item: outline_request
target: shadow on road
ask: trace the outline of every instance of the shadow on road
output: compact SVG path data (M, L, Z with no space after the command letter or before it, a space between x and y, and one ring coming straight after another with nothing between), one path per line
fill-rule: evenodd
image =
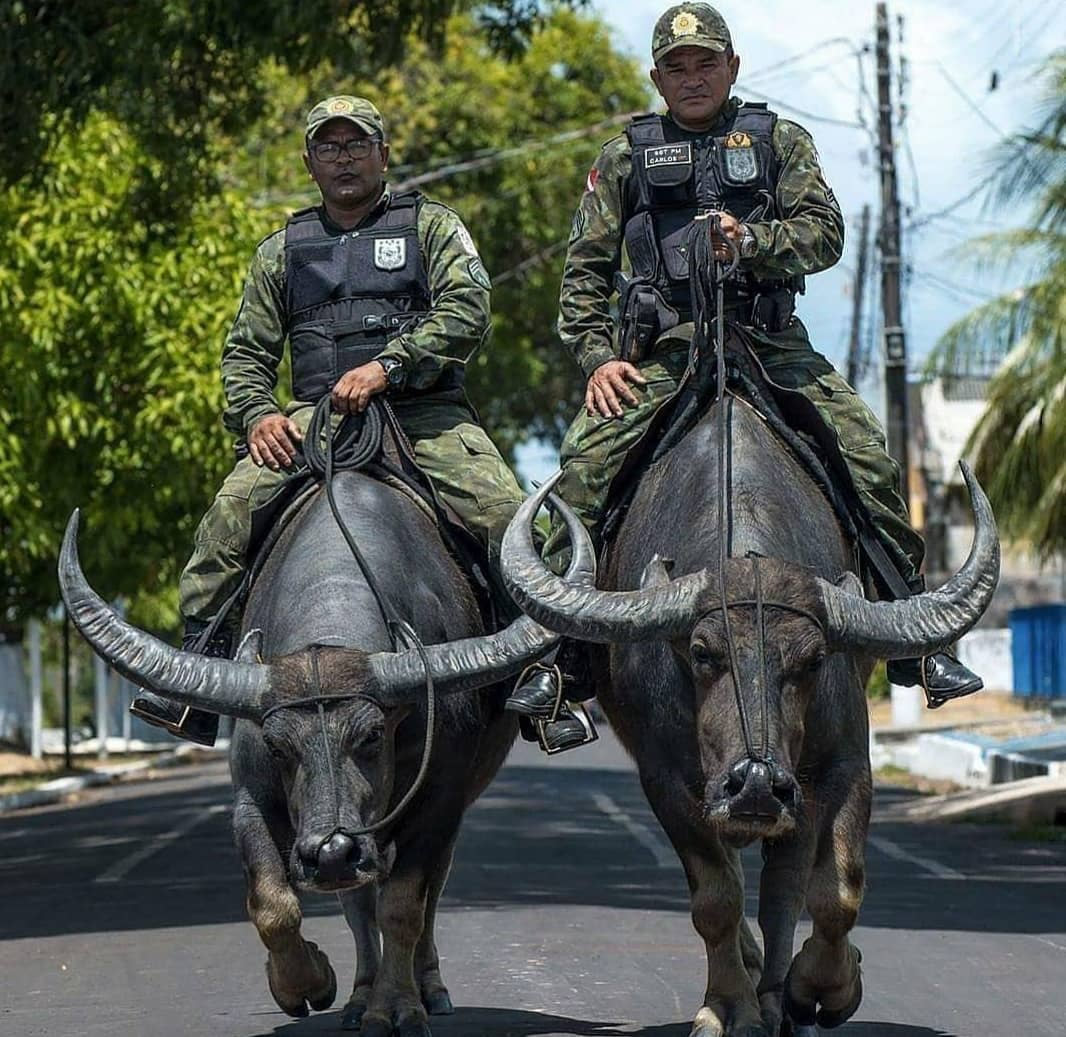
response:
M245 920L244 885L227 812L207 813L230 799L228 786L216 784L181 790L161 784L125 798L72 809L0 818L0 940L86 932L188 927ZM645 801L635 775L631 772L547 766L508 766L466 818L443 908L487 909L570 905L689 913L684 877ZM956 869L967 880L945 878L871 850L862 925L907 930L1042 933L1052 932L1066 897L1066 852L1059 846L1015 842L987 826L943 825L930 828L878 825L874 834L894 840L904 852L931 857ZM305 898L305 913L313 917L340 914L334 897ZM749 911L754 912L757 883L749 880ZM890 1037L918 1037L919 1031L897 1030ZM184 825L202 813L206 816L186 831ZM758 850L751 850L748 863L757 867Z
M688 1037L692 1026L688 1021L635 1028L634 1024L608 1021L584 1020L538 1012L481 1007L457 1008L455 1015L448 1017L432 1017L431 1022L434 1037ZM922 1026L877 1022L852 1022L833 1032L841 1037L954 1037L947 1032ZM334 1012L283 1024L260 1037L304 1037L311 1034L337 1033L339 1018Z

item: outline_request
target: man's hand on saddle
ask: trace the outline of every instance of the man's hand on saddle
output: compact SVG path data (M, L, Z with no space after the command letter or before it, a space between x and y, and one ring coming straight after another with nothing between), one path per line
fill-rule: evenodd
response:
M646 384L646 380L636 366L623 360L611 360L596 368L588 380L585 398L585 404L588 415L599 415L605 418L621 417L623 413L623 402L630 406L636 405L639 401L631 385L642 386Z
M744 224L731 214L724 211L717 211L711 215L718 216L718 221L708 220L707 223L715 258L720 261L728 263L733 259L734 253L727 242L732 242L739 251L744 235ZM717 233L720 226L721 233Z
M332 390L331 397L333 409L341 414L352 414L364 411L373 396L385 391L388 384L384 367L380 362L374 360L348 371L340 378Z
M257 421L248 433L247 440L251 457L256 465L261 466L265 465L273 471L291 467L303 435L296 424L289 418L282 414L271 414Z

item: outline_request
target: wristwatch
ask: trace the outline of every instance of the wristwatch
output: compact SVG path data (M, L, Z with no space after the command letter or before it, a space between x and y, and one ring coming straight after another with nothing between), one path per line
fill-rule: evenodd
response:
M378 358L378 363L382 366L385 373L388 390L398 390L402 388L406 379L406 374L402 362L394 358Z
M745 224L741 241L739 247L739 254L742 259L750 259L755 256L758 248L757 240L751 228Z

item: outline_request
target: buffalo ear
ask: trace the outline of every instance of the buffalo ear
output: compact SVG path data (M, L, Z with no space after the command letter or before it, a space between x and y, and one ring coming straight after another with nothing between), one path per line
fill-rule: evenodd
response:
M249 631L242 640L239 646L235 657L237 662L252 663L262 662L261 656L263 640L263 631L257 628Z
M640 582L640 589L645 589L650 587L667 585L672 581L671 572L674 565L674 560L655 554L643 570Z

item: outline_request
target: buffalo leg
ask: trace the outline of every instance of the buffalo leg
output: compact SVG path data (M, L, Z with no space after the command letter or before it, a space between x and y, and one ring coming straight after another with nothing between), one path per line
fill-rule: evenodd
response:
M744 919L744 885L742 868L737 853L726 849L713 834L696 829L675 813L672 804L685 803L685 791L668 784L644 780L645 791L654 811L681 859L689 884L693 925L705 943L708 967L708 981L703 1006L695 1017L690 1037L767 1037L762 1025L759 1004L752 976L758 974L760 965L757 947Z
M436 913L439 900L450 872L454 847L454 841L441 856L429 878L427 892L423 931L415 951L415 973L423 1004L430 1015L447 1015L454 1011L449 992L441 976L439 956L435 940Z
M763 971L758 990L765 1025L771 1034L779 1032L783 1011L782 1006L785 980L793 955L795 929L803 907L811 866L811 856L814 845L809 824L801 816L799 829L786 839L763 843L763 866L761 874L758 917L765 950Z
M378 888L376 884L368 884L357 889L345 891L338 895L348 925L353 935L356 947L356 972L351 996L345 1006L342 1017L342 1029L358 1029L370 998L371 992L381 963L381 936L377 921L377 908Z
M863 897L865 871L864 850L870 812L871 784L868 760L854 768L828 776L822 787L829 792L820 821L816 853L807 893L807 908L813 923L813 932L794 959L786 979L784 1004L786 1013L795 1025L833 1027L845 1022L857 1009L862 999L861 955L848 936L856 922Z
M399 856L392 873L382 886L378 903L378 916L383 938L382 961L362 1020L361 1037L430 1037L427 1014L422 1002L415 974L415 951L423 934L429 881L420 853Z
M268 951L267 974L270 990L279 1007L293 1017L309 1015L309 1009L323 1010L331 1007L336 995L336 977L327 957L314 943L304 940L300 933L302 914L297 896L290 886L278 846L291 839L291 831L286 835L284 822L275 823L273 832L259 806L247 793L238 792L234 814L235 835L244 865L248 889L247 906L249 915Z

